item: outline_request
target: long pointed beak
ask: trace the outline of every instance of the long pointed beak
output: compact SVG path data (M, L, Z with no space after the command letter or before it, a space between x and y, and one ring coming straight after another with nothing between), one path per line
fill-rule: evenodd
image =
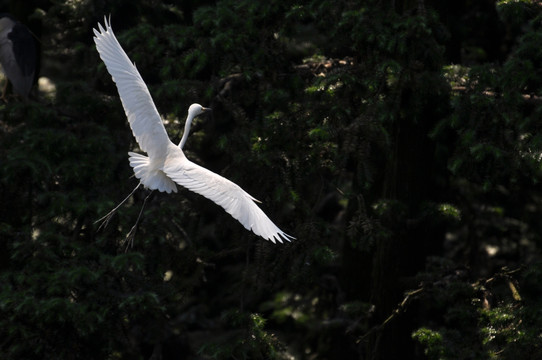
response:
M208 112L212 111L212 108L210 108L202 107L202 112Z

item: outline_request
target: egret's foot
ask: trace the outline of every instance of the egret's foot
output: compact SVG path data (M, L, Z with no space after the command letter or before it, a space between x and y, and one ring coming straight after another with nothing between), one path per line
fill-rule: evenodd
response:
M141 217L145 206L147 201L154 191L152 189L149 194L145 197L143 204L137 218L136 222L126 236L125 241L124 239L123 245L125 245L125 252L127 252L129 248L133 248L133 244L135 239L135 237L139 223Z
M115 208L103 217L94 222L94 224L100 223L99 227L98 227L97 231L99 231L105 228L109 223L111 219L116 212L117 208Z
M135 239L135 235L137 231L137 224L138 226L137 222L131 229L126 236L126 237L122 244L123 245L125 246L124 253L128 252L129 249L133 248L134 241Z
M113 215L115 214L119 207L123 205L135 192L139 187L142 183L139 183L126 198L122 201L114 208L107 214L101 218L95 221L94 224L101 223L96 231L100 231L101 229L106 227L109 223Z

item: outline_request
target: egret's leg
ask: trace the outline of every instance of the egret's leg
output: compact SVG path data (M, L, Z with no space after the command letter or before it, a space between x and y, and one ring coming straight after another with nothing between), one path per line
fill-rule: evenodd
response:
M118 209L121 206L132 196L142 183L139 183L127 197L123 200L114 208L107 214L101 218L95 221L94 224L96 224L100 222L102 222L98 228L98 231L103 228L105 228L108 224L112 217Z
M146 203L149 197L150 197L154 190L151 190L147 196L145 198L142 206L135 223L127 235L124 242L126 243L125 253L129 248L133 247L133 244L138 224L140 219Z

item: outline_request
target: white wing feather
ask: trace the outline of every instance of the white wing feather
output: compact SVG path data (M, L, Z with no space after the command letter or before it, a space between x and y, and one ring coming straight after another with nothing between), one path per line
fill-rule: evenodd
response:
M152 158L164 158L170 141L161 119L146 85L134 64L130 60L118 42L111 27L110 22L105 18L105 29L98 23L99 31L94 29L96 47L103 61L117 86L120 97L127 117L133 133L141 149L146 152Z
M289 241L294 238L280 230L254 202L255 199L236 184L225 178L188 160L179 147L171 148L163 170L167 176L180 185L211 200L222 207L228 213L237 220L248 230L252 230L255 234L260 236L275 243L277 241L282 243L285 240Z

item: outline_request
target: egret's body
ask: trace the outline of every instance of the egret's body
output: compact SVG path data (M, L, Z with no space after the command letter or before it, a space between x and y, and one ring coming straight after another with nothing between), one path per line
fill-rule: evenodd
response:
M12 84L15 92L26 98L29 94L33 84L36 73L37 61L37 51L35 41L31 33L26 26L16 20L10 14L2 13L0 16L0 62L6 76Z
M234 183L188 160L182 150L188 136L191 123L194 117L208 110L198 104L192 104L189 109L182 140L178 146L171 142L149 92L135 65L131 62L117 40L109 22L105 19L105 28L98 24L99 30L94 29L96 47L109 72L117 86L122 103L133 133L140 147L148 156L130 152L129 160L136 176L144 186L150 189L169 193L177 191L176 183L213 201L222 207L246 228L267 240L281 242L292 238L277 227L255 203L255 199Z

